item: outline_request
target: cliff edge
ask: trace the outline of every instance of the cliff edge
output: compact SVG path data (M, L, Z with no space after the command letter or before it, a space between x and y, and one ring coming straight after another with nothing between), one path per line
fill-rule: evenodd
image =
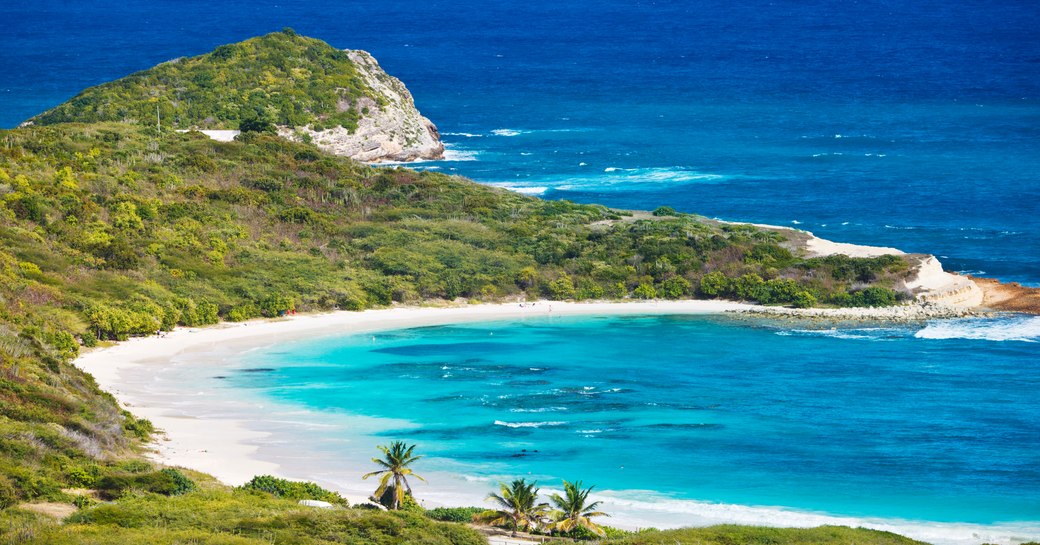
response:
M328 128L312 125L295 129L281 125L277 131L284 137L299 140L306 137L324 151L366 162L397 161L402 162L442 158L444 150L437 128L429 119L421 115L415 105L412 95L400 80L386 73L370 53L360 50L346 50L363 82L378 99L363 96L353 101L340 99L336 109L341 112L353 109L359 117L356 129L349 130L341 126Z

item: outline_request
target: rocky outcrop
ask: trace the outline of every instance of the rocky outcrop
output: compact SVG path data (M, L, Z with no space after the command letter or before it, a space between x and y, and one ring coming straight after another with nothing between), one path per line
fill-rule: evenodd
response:
M919 301L942 306L953 307L972 308L980 306L983 301L983 292L970 278L944 271L940 262L936 257L929 255L917 256L916 276L906 282L905 288Z
M355 101L341 100L337 107L341 111L355 110L360 118L356 130L350 131L342 127L337 127L316 131L311 128L279 128L279 134L290 139L308 138L322 150L366 162L400 161L405 162L418 160L443 158L444 149L437 128L430 120L422 116L415 106L413 97L402 82L383 71L376 60L367 52L359 50L347 50L365 84L374 92L375 97L363 97Z
M1040 315L1040 288L1027 287L1015 282L1003 283L995 279L975 277L968 277L983 291L983 307L995 310L1026 313Z

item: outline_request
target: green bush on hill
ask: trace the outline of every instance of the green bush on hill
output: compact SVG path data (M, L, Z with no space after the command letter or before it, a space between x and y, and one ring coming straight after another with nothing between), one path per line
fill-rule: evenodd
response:
M440 507L428 510L425 513L429 518L440 521L448 522L467 523L472 522L474 515L487 511L485 507Z
M156 493L169 496L182 494L195 490L196 484L177 469L167 468L158 471L146 473L110 474L93 482L85 483L98 490L103 499L115 499L132 490Z
M278 478L268 475L254 476L250 481L240 487L244 490L255 491L267 493L279 498L298 500L317 500L347 506L348 502L340 494L325 489L311 482L294 481Z

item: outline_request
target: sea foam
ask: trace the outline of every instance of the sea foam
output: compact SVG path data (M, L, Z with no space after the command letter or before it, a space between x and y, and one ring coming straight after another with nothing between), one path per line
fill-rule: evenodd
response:
M538 428L548 426L558 426L566 424L566 422L560 421L549 421L527 422L508 422L497 420L493 422L495 425L513 428Z
M514 192L527 195L539 195L543 194L549 190L549 187L545 186L527 186L514 184L495 183L491 184L496 187L500 187Z
M478 151L472 150L456 149L446 145L443 156L443 161L477 161L479 153Z
M1040 341L1040 316L1016 317L1006 318L988 318L982 319L972 318L952 320L942 320L929 323L925 328L916 333L915 337L922 339L961 339L995 341L1007 341L1036 342Z

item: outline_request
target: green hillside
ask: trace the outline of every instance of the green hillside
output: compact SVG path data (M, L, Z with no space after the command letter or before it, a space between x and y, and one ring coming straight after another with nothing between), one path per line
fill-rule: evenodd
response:
M363 113L356 106L358 97L367 96L379 102L379 98L362 81L347 53L319 40L300 36L287 30L219 47L210 53L196 57L175 59L152 68L85 90L67 102L30 120L36 124L115 121L155 125L159 119L164 126L176 128L237 129L242 121L257 118L292 127L319 122L326 126L340 125L352 130Z

